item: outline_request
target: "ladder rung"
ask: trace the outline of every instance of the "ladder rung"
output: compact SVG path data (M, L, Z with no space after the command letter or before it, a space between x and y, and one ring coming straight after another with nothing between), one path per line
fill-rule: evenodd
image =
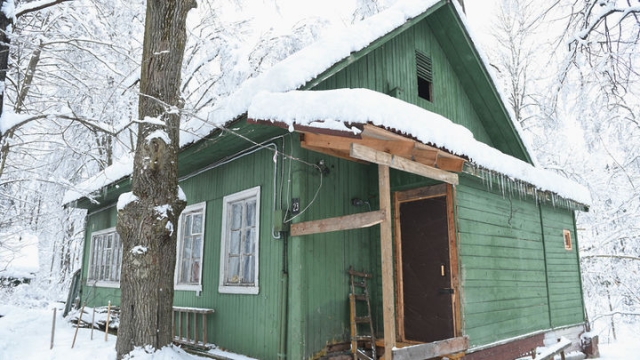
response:
M370 335L359 335L354 338L358 341L371 341L373 337Z
M368 316L364 316L362 317L356 317L355 319L356 323L369 323L371 318Z
M354 295L355 299L361 301L366 301L368 300L368 296L364 294L358 294Z
M372 278L372 275L367 273L355 271L356 270L349 269L348 272L351 275L359 277L368 278Z

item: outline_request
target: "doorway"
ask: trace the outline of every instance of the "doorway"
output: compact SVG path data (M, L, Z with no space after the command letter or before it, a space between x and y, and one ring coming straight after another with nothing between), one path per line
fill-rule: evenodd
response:
M395 213L395 237L397 293L397 328L400 342L424 343L447 339L457 336L459 332L456 325L457 301L457 257L453 216L453 191L451 186L444 184L394 193Z

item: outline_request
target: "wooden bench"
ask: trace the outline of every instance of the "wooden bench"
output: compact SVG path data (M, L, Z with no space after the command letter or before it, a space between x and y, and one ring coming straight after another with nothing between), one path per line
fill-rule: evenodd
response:
M186 307L173 307L172 327L174 343L192 346L200 348L207 348L208 341L207 332L207 316L215 312L213 309ZM203 334L199 340L198 338L199 334ZM200 321L197 320L200 316Z
M572 342L565 338L560 338L557 343L546 347L539 353L534 352L532 358L536 360L553 360L554 356L560 354L562 360L565 360L565 353L564 353L567 348L571 346Z
M466 336L439 341L409 346L401 348L396 348L392 350L392 358L395 360L407 360L426 359L446 357L450 359L458 359L463 357L469 346L469 338Z

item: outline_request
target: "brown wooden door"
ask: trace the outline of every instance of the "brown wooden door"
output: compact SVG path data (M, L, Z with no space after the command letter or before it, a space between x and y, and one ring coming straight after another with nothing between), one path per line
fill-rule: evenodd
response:
M453 292L450 270L449 227L446 195L441 196L398 202L395 210L399 212L401 260L401 270L400 277L403 285L399 287L399 307L402 307L403 317L403 328L400 332L404 341L430 342L454 337Z

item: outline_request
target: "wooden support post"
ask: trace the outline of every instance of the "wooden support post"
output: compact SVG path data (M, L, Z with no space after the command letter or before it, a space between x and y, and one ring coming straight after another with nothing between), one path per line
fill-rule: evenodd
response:
M95 320L95 307L93 307L92 316L91 325L90 340L93 340L94 322Z
M108 339L108 334L110 318L111 304L110 300L109 299L108 304L107 313L105 329L105 343Z
M57 308L54 307L53 312L53 318L51 336L50 345L50 349L52 349L54 344L55 326L56 322L56 318Z
M207 333L207 315L206 313L202 313L203 332L203 345L205 345L206 346L208 342Z
M80 324L81 320L82 322L82 317L84 310L84 304L81 309L79 317L77 321L77 324L73 339L71 348L73 349L75 344L79 328Z
M181 310L178 310L178 335L180 340L184 339L183 338L182 333L182 320L183 314Z
M385 212L385 217L380 226L382 281L383 314L384 332L385 360L391 360L393 356L392 351L396 344L395 308L393 266L392 232L391 217L390 183L389 166L383 165L378 165L379 185L380 210Z

